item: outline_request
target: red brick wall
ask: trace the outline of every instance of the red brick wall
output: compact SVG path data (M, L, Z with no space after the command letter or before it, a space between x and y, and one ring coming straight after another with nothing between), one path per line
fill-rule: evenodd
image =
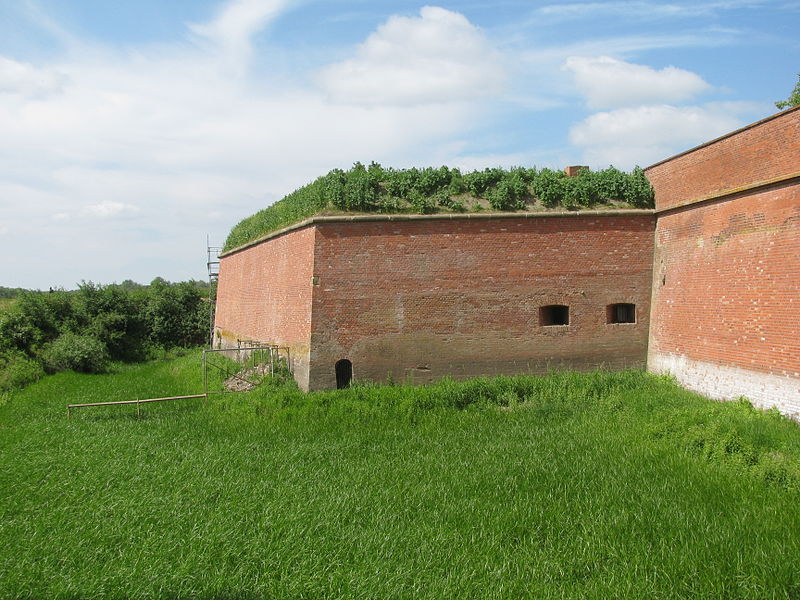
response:
M662 210L722 191L734 189L794 173L800 172L800 109L792 109L714 142L650 167L645 171L656 191L656 209Z
M733 398L744 395L764 406L778 406L786 413L800 413L800 184L796 178L658 214L654 267L649 363L650 370L673 372L683 384L716 398ZM693 198L700 198L715 189L729 189L800 170L800 112L794 111L752 127L723 140L651 168L647 172L656 190L656 204L663 208Z
M235 344L237 339L255 340L289 346L292 352L296 378L302 387L308 384L308 359L311 328L312 279L315 229L311 226L284 234L247 249L225 256L221 259L215 321L215 329L223 345Z
M428 381L447 375L462 377L508 373L541 372L553 367L577 368L643 366L646 357L654 218L649 214L634 215L475 219L319 223L314 268L318 283L314 288L310 388L315 389L335 386L334 363L343 357L352 361L355 379ZM569 326L540 327L538 307L552 304L570 305ZM637 324L606 324L606 305L619 302L636 303Z

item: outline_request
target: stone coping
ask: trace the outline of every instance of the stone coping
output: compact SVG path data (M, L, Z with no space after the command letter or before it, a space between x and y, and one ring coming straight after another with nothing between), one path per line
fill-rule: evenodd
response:
M419 221L483 220L500 219L519 219L573 217L605 217L643 215L655 215L655 209L612 209L607 210L548 211L536 212L494 212L466 213L444 213L424 215L418 214L371 214L339 215L316 215L281 229L273 231L247 243L224 252L218 255L222 258L242 251L284 234L316 224L327 223L388 222Z
M713 139L674 155L659 161L643 169L645 173L649 170L668 162L696 151L703 148L714 144L726 139L775 119L780 118L786 115L800 110L800 106L786 109L779 112Z

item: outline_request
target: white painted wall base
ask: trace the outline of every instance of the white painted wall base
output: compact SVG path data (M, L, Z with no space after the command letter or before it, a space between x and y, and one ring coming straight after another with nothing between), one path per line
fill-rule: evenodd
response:
M732 400L743 396L749 399L754 406L765 409L777 407L780 412L800 421L800 378L767 374L737 367L721 365L694 360L681 355L651 353L648 360L648 370L655 373L669 373L676 377L679 383L689 389L715 399L724 400Z

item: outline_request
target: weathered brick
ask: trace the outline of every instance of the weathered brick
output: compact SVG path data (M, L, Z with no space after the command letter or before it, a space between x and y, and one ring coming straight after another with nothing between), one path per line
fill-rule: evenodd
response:
M221 259L215 318L215 329L218 346L235 346L238 340L252 340L283 345L290 348L295 376L302 387L308 387L308 364L311 324L312 279L314 250L314 228L305 228L280 236L242 251L226 255Z
M335 387L334 363L344 357L352 362L356 379L429 381L448 375L455 377L547 371L552 368L578 368L644 366L646 356L654 217L650 213L476 219L472 218L317 222L222 258L216 326L222 338L244 337L291 345L297 360L298 381L307 390ZM566 326L540 326L539 307L554 304L570 306L570 323ZM606 306L615 303L635 303L637 323L607 324Z
M447 375L458 377L543 371L554 367L577 368L641 366L646 359L651 370L673 372L683 384L720 399L744 395L764 406L777 406L787 413L800 413L800 109L788 110L646 169L656 192L657 222L653 214L612 213L479 218L473 217L399 219L386 217L316 219L222 258L216 328L221 344L244 338L288 345L292 349L297 379L305 390L335 386L334 364L342 358L352 361L355 379L428 381ZM569 305L569 326L541 326L538 314L542 305ZM606 306L617 303L636 304L636 323L608 324Z
M658 216L654 261L649 363L651 370L672 372L686 386L718 398L745 396L765 407L776 406L786 413L800 413L800 219L800 181L791 175L800 172L800 111L794 110L755 124L716 141L648 168L645 172L655 187ZM764 180L779 181L704 201L710 193L745 187Z

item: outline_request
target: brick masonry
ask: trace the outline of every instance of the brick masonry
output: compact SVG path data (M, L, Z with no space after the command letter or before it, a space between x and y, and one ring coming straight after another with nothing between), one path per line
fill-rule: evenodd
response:
M673 373L684 385L720 399L745 395L763 407L776 406L788 414L800 411L800 117L800 109L793 108L648 168L646 172L656 191L656 211L528 215L441 217L317 217L222 257L215 331L221 344L250 339L289 345L295 358L296 376L303 390L335 387L335 361L349 359L356 380L406 380L421 384L448 375L456 377L533 372L549 369L642 366L645 360L652 371ZM569 325L542 326L539 308L554 304L570 306ZM607 323L606 306L615 303L636 304L636 323Z
M776 406L786 413L800 414L800 240L800 180L793 175L800 169L800 111L795 110L764 121L645 170L655 188L658 214L654 259L650 342L648 362L650 370L673 373L683 385L723 400L744 395L763 407Z
M289 346L295 375L301 387L308 388L309 359L311 327L312 281L315 231L313 227L298 230L272 238L266 243L258 244L241 251L227 254L221 259L215 319L215 332L217 346L235 346L238 340L251 340Z
M800 175L800 108L785 111L696 148L647 168L645 172L656 191L656 210L664 210L705 197L794 173Z
M314 274L318 282L314 293L310 387L314 389L335 387L334 363L343 357L351 361L357 379L427 382L446 376L460 378L484 375L545 372L549 369L643 366L646 354L654 219L651 214L619 215L434 221L430 220L318 224ZM606 305L621 302L636 304L638 323L606 324ZM569 326L540 326L539 307L556 304L570 306Z

